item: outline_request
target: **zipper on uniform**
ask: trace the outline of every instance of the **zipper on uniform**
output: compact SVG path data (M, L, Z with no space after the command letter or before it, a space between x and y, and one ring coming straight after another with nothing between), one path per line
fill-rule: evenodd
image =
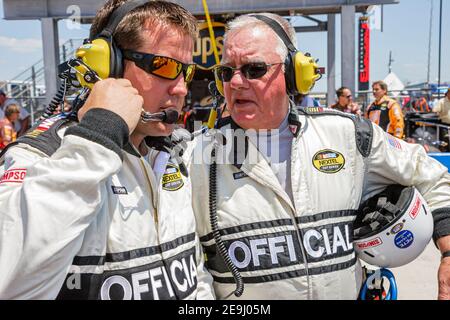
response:
M157 235L158 245L160 241L159 236L159 226L158 209L158 205L157 201L158 195L156 198L154 195L154 191L151 185L150 178L143 159L142 158L138 159L140 160L141 167L144 172L149 190L150 195L151 199L151 203L153 204L154 212L154 219Z
M300 247L304 261L305 269L307 278L308 294L308 300L311 300L312 296L311 286L310 281L309 269L307 257L304 246L303 241L303 234L301 229L296 221L296 217L297 211L295 200L295 194L294 189L292 185L292 178L291 181L291 187L293 191L293 198L292 205L294 209L293 217L290 218L293 220L297 235L298 238L300 243ZM297 142L295 137L293 138L291 149L291 160L292 158L295 153L293 152L296 151L296 146L293 144ZM292 173L292 168L294 168L294 163L291 163L291 171Z

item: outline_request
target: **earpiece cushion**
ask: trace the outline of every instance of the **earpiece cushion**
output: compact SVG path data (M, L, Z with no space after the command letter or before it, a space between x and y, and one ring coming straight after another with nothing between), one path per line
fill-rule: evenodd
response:
M295 56L295 52L288 52L288 54L285 61L285 74L286 88L289 95L297 95L298 93L297 87L296 84L296 73L294 61Z
M115 78L119 78L123 77L123 62L122 51L116 46L114 41L112 40L110 44L111 51L110 58L111 56L110 63L110 68L111 72L110 73L110 77Z

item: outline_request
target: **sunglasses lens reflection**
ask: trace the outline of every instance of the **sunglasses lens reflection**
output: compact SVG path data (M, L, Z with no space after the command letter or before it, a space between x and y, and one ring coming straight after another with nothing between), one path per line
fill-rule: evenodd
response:
M161 77L173 80L174 79L179 75L182 69L182 64L175 60L167 57L159 56L155 56L152 62L152 73Z
M188 65L185 72L185 81L186 83L190 83L192 80L194 76L196 67L194 66L196 65Z

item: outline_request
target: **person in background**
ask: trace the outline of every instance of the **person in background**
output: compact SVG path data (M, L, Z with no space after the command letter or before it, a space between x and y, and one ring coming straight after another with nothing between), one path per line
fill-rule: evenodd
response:
M0 150L4 149L8 144L15 141L17 136L17 132L15 130L13 123L15 121L19 118L20 110L18 105L14 104L11 104L6 107L5 113L5 117L2 119L0 119Z
M365 115L366 118L378 125L386 132L402 140L404 136L404 117L399 103L394 99L387 96L388 91L388 87L386 83L382 81L377 81L372 84L373 93L375 100L368 108Z
M330 106L330 108L339 110L340 111L357 115L361 115L362 113L359 106L356 102L353 101L353 98L351 90L347 87L341 87L336 91L337 99L338 99L336 103Z
M3 118L5 111L7 106L13 104L18 105L20 112L18 119L14 121L14 127L18 137L22 135L29 129L30 123L30 115L28 111L20 105L16 99L10 98L7 97L5 92L0 89L0 119Z
M450 87L449 87L444 98L440 99L436 106L434 107L432 111L438 114L439 118L442 122L446 124L450 124Z
M426 97L427 93L425 92L421 92L417 98L412 102L412 106L414 110L414 111L418 112L427 113L431 110Z
M439 119L442 124L450 125L450 87L449 87L444 98L440 99L433 108L432 111L438 114ZM450 150L450 130L445 128L440 131L439 138L442 142L445 147L440 151L449 152Z

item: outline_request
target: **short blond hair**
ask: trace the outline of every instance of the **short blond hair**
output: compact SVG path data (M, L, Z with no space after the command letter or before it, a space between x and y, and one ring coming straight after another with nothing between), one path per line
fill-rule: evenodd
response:
M5 110L5 115L8 119L9 118L15 113L20 113L20 107L16 104L11 104L7 106Z

